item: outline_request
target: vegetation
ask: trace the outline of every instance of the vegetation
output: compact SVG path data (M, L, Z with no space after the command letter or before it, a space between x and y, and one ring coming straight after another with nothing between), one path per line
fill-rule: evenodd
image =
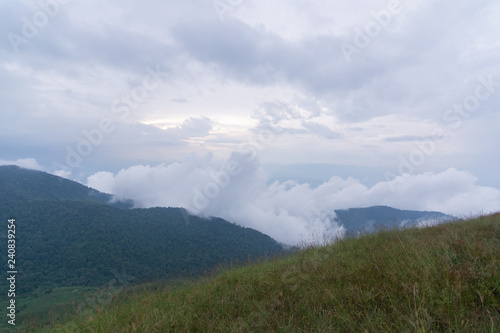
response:
M17 276L18 292L22 295L35 290L59 287L84 286L101 287L111 282L126 285L159 279L171 279L202 275L204 271L234 260L245 261L283 251L282 246L268 236L249 228L245 228L218 218L204 219L190 215L182 208L121 209L91 198L100 198L103 194L74 182L40 172L12 167L0 167L1 198L0 203L0 220L6 223L9 218L16 218L16 263L20 269ZM4 291L9 281L1 279L0 286ZM7 264L7 251L2 251L0 257ZM6 249L7 232L0 234Z
M16 323L31 322L41 326L51 323L66 320L71 316L77 314L79 309L74 305L79 304L85 304L87 298L96 293L97 288L87 287L63 287L51 289L40 290L24 295L20 295L15 301L22 306L19 313L16 316Z
M0 182L1 186L0 198L0 202L11 202L21 200L63 200L86 201L93 201L106 203L110 201L112 197L110 195L102 193L67 179L39 171L21 168L17 166L0 166Z
M113 280L126 284L185 276L201 275L204 271L223 263L233 260L246 261L249 255L254 258L281 252L284 248L269 237L255 230L241 227L220 219L204 219L187 215L184 210L175 208L159 208L123 210L102 204L86 202L41 201L30 203L28 209L18 210L16 221L17 236L16 249L16 261L21 269L18 275L18 286L21 294L38 288L68 286L102 286ZM8 282L3 280L1 285Z
M280 257L283 248L269 237L249 228L244 228L220 219L203 219L188 215L184 209L174 208L130 209L130 202L110 204L110 196L73 182L41 172L13 167L0 167L0 220L16 218L16 261L19 271L16 277L17 326L13 328L3 322L0 330L24 332L149 332L272 331L293 332L340 331L397 331L494 332L500 326L500 214L428 228L403 230L383 229L378 233L326 243L321 247L307 247L293 255ZM371 231L372 225L398 227L404 220L425 218L440 219L439 213L399 211L387 206L336 211L337 217L350 231ZM8 290L5 279L0 281L0 288ZM8 260L4 251L0 256L5 264ZM6 232L0 237L6 245Z
M12 166L0 166L0 221L4 221L5 232L0 233L0 242L4 244L5 251L0 252L0 260L7 265L7 220L15 217L15 241L17 316L20 321L31 315L41 322L59 317L74 300L72 291L81 289L111 287L116 291L123 287L158 279L167 280L200 276L215 267L233 262L243 262L283 252L283 247L270 237L250 228L245 228L218 218L205 219L189 215L184 209L175 208L125 209L126 203L109 204L110 196L71 181L41 172ZM0 298L2 306L7 307L9 300L5 291ZM0 290L8 291L8 280L0 279ZM58 307L49 315L50 308L57 303Z
M114 295L110 303L80 314L62 325L55 325L42 329L32 327L33 331L52 332L280 332L497 332L500 324L500 214L419 229L387 230L357 238L348 238L320 247L305 248L292 256L253 264L242 268L223 270L214 276L180 286L149 284L127 289ZM29 324L23 329L30 330Z

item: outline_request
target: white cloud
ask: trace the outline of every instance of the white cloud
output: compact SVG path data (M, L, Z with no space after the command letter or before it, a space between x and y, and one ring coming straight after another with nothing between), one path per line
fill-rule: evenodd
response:
M53 174L60 177L70 179L71 173L70 171L64 170L57 170L51 173Z
M87 186L98 190L101 192L110 194L114 192L114 176L111 172L101 171L92 175L87 178Z
M66 170L49 170L45 167L39 164L39 163L36 159L32 158L24 158L22 159L15 160L11 161L5 160L0 160L0 165L16 165L22 168L30 169L47 172L51 173L57 176L65 178L69 178L71 174L72 173Z
M386 198L388 204L398 208L411 208L423 210L432 210L441 211L446 213L459 215L483 212L492 212L500 210L500 190L490 187L476 185L477 177L468 172L458 170L451 168L443 172L436 174L429 173L404 177L400 176L393 180L388 184L380 183L373 187L373 195Z
M500 190L475 184L477 180L471 173L451 169L435 174L430 173L396 178L389 182L381 182L369 188L354 178L343 179L339 177L334 177L316 188L290 181L266 185L267 177L257 160L250 155L234 152L228 160L216 160L210 155L203 156L191 155L182 162L169 165L149 166L140 165L122 170L115 175L101 172L89 177L88 182L89 186L114 194L119 199L133 199L139 207L168 206L180 206L200 215L221 217L244 226L251 227L265 233L282 242L295 243L302 241L311 234L335 233L340 231L339 226L332 222L335 215L333 210L378 205L387 205L401 209L433 210L451 214L467 214L500 210ZM228 172L231 161L237 163L239 170L232 175Z
M22 159L19 159L14 161L0 160L0 165L16 165L23 168L32 169L36 170L43 171L43 167L33 158L26 158Z

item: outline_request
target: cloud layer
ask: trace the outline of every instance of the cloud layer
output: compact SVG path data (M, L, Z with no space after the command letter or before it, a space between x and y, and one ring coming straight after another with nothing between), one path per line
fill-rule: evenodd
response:
M0 1L0 108L0 161L13 162L92 184L117 196L134 198L140 206L167 205L187 207L200 214L217 215L260 229L285 241L296 241L299 234L337 228L330 223L333 208L386 204L400 208L444 210L451 213L496 209L498 201L500 158L494 143L499 142L500 104L500 2L496 0L475 1L457 0L348 0L324 1L282 0L265 1L181 0L139 2L130 0L88 1L47 0L43 1ZM360 181L371 177L370 187L356 179L320 177L324 184L313 188L303 184L283 182L287 173L272 176L283 181L271 185L261 165L280 164L275 170L293 169L295 165L334 165L359 170L385 170L392 177L359 175ZM212 197L206 205L197 190ZM228 185L223 170L231 176ZM318 178L302 174L303 179Z
M396 178L390 181L379 183L369 188L356 179L335 177L315 188L294 181L267 183L267 176L257 160L249 154L234 152L229 160L217 160L211 155L200 156L193 154L180 163L154 166L139 165L124 169L115 174L108 172L100 172L88 177L88 185L105 192L114 194L116 199L133 199L138 207L171 206L181 206L196 214L222 217L238 224L257 229L284 243L297 243L306 239L312 234L334 233L343 231L334 222L335 215L334 210L377 205L387 205L402 209L433 210L456 215L495 211L500 210L500 191L494 188L476 185L476 177L467 172L451 169L435 174L430 173Z
M436 129L448 128L451 119L459 119L464 125L447 132L438 149L416 173L435 172L452 167L473 172L481 181L500 188L500 180L495 175L500 159L481 149L500 139L495 125L499 122L500 85L499 2L494 0L476 2L444 0L438 3L431 0L306 2L302 0L276 0L272 4L258 1L227 1L222 13L212 1L151 1L146 4L129 1L73 1L51 0L36 2L7 0L0 3L0 26L4 37L0 47L0 97L3 120L0 124L0 158L10 161L32 156L45 165L56 163L77 177L106 169L116 170L138 164L179 162L186 154L211 152L223 159L250 135L264 126L273 126L277 131L275 140L261 156L264 163L322 163L397 168L399 154L409 154L415 148L414 141L430 139ZM98 128L103 119L110 120L115 128L78 163L67 163L68 148L76 150L86 138L84 133ZM469 113L453 108L474 94L480 77L492 77L492 93ZM152 69L157 72L154 80L150 77Z

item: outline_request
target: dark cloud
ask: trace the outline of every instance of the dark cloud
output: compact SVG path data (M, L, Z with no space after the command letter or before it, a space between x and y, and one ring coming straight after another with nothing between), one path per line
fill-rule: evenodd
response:
M321 36L311 37L298 42L291 42L262 28L255 28L236 20L232 20L219 25L209 21L204 21L179 24L172 29L173 35L186 52L196 60L209 65L215 65L221 71L221 75L228 76L240 81L261 85L284 84L295 84L315 93L328 94L333 91L357 88L381 71L380 67L376 65L352 67L346 66L344 57L339 47L342 40L334 36ZM356 72L351 72L354 67Z
M436 135L422 136L410 135L406 135L404 136L388 137L383 139L383 141L388 142L405 142L424 141L434 141L444 139L444 135Z

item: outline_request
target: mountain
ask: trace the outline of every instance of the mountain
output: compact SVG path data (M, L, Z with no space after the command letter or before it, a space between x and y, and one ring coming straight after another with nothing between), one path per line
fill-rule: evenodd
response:
M252 229L239 226L219 218L205 219L190 215L182 208L127 209L132 206L130 202L113 203L111 196L69 180L42 172L20 168L16 166L0 166L0 221L6 221L11 218L16 218L16 261L19 266L19 288L26 291L53 286L101 286L110 282L125 284L157 279L174 279L180 276L195 276L232 261L245 262L257 258L283 252L282 246L268 236ZM451 218L443 213L407 211L381 206L335 210L337 222L351 232L362 230L373 231L375 227L412 226L424 220L442 220ZM6 262L7 254L4 250L0 257ZM8 234L0 232L0 238L5 239Z
M423 211L401 210L385 206L374 206L366 208L354 208L343 210L335 210L336 218L336 222L345 227L348 232L355 233L361 231L371 232L378 228L411 227L416 226L420 224L440 222L454 219L453 217L443 213L432 211Z
M43 172L34 170L21 168L17 166L0 166L0 202L22 201L45 200L61 200L84 201L92 201L110 204L117 207L126 208L132 208L132 201L125 201L113 202L111 195L103 193L70 180Z
M182 208L124 209L108 204L111 197L75 182L45 173L11 166L1 166L0 171L0 222L13 218L16 220L16 263L18 271L17 287L25 292L38 288L57 286L102 286L109 283L127 284L160 279L172 279L199 275L216 267L231 262L243 262L283 252L283 247L270 237L252 229L239 226L219 218L205 219L190 215ZM7 251L2 251L1 258L7 263ZM8 237L5 232L0 234L1 239Z

